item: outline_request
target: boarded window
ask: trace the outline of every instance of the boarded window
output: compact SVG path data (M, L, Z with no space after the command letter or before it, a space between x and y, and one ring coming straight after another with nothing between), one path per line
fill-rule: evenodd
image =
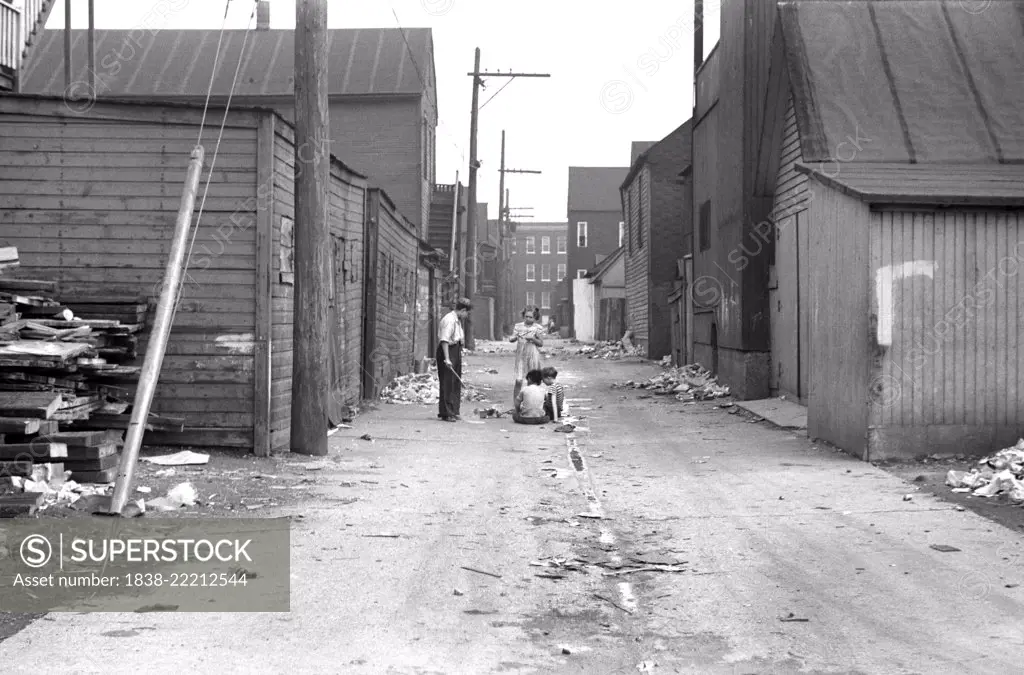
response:
M280 222L280 239L279 254L280 282L283 284L294 284L294 225L292 220L285 217L281 217Z
M709 250L711 243L711 200L706 200L700 205L699 222L700 244L700 250Z

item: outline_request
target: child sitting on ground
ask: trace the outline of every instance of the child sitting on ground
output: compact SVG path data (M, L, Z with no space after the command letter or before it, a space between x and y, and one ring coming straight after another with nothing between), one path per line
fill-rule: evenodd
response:
M556 368L550 366L542 368L542 380L547 390L547 395L545 396L544 409L546 415L552 420L558 420L563 415L564 407L564 389L562 385L556 382L558 372Z
M543 384L543 376L541 370L534 369L529 371L526 375L526 384L520 391L516 399L516 412L513 418L515 422L527 424L540 424L550 421L544 410L544 404L548 389Z

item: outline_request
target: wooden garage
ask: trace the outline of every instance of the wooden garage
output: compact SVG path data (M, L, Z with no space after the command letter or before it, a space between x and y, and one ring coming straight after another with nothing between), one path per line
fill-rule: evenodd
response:
M211 173L222 109L209 109L201 140L207 154L197 202L202 206L184 286L152 408L154 413L184 420L183 431L146 433L147 443L252 448L260 456L289 448L293 270L292 243L295 145L292 127L271 110L231 108ZM58 288L144 294L155 302L167 258L190 154L200 137L202 107L102 100L86 110L72 110L56 97L6 96L0 99L0 241L20 250L23 275L56 281ZM332 310L335 343L332 361L333 418L359 398L363 261L362 240L365 178L331 158Z

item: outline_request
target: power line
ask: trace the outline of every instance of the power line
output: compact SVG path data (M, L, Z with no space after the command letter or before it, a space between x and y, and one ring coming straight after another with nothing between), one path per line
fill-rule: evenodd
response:
M435 112L439 114L439 107L436 98L430 97L431 90L422 75L415 57L412 52L411 47L407 39L406 33L393 6L392 11L401 34L407 51L421 85L431 99L430 101L434 108Z

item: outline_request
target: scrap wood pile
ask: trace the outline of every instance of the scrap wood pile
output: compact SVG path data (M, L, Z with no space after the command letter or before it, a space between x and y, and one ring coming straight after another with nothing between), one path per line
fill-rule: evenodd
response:
M629 381L613 385L613 388L625 388L644 389L654 394L665 395L674 395L679 401L696 401L707 400L725 397L731 394L729 388L718 384L717 379L708 371L696 363L667 370L659 375L650 378L646 381Z
M430 404L437 403L439 398L439 383L436 365L432 363L426 373L416 374L412 373L396 377L388 385L384 387L380 395L382 401L395 404ZM469 383L464 383L462 389L462 401L487 401L487 393Z
M53 494L67 496L81 483L108 483L115 478L119 458L118 446L123 443L121 430L126 429L140 368L129 364L138 356L138 335L144 328L148 307L146 298L135 294L114 295L73 289L58 294L56 281L0 276L0 493L0 511L7 515L33 512ZM0 272L7 264L0 248Z
M967 493L982 497L1004 497L1015 503L1024 503L1024 439L1019 439L1017 444L979 461L978 465L969 472L950 470L947 475L946 485L952 487L954 492Z

